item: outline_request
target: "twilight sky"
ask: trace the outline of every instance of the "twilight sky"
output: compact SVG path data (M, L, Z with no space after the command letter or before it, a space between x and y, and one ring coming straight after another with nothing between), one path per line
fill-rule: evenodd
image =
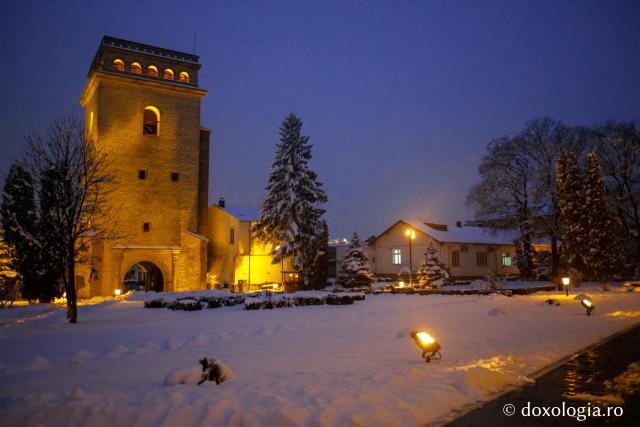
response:
M292 110L304 120L303 130L314 144L313 166L329 195L328 216L331 237L345 237L355 229L362 235L378 234L399 218L448 222L471 217L463 203L468 190L477 179L477 167L490 139L519 131L527 120L547 115L571 124L591 124L608 119L640 121L640 1L320 1L95 1L3 0L0 16L0 181L4 179L10 165L21 153L24 135L32 128L42 128L59 115L81 111L79 101L88 69L103 34L192 53L195 29L197 33L196 53L201 60L200 86L210 91L203 104L201 125L212 128L210 204L222 196L232 205L259 206L277 142L277 128L286 114Z

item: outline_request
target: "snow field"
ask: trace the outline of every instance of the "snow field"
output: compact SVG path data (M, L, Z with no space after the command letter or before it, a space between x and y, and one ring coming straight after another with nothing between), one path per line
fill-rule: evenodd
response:
M18 307L0 312L0 417L6 425L89 426L197 426L201 425L290 426L413 426L431 422L443 423L455 412L488 398L509 386L530 381L527 375L640 320L640 292L581 290L595 301L596 311L588 317L579 302L561 293L545 293L528 296L466 296L372 295L349 306L313 306L268 310L246 311L240 306L190 312L143 308L141 296L80 308L78 325L65 324L64 309L38 306ZM186 385L164 386L165 379L170 373L195 366L202 357L218 358L233 371L233 378L219 385L207 382L199 386ZM426 327L441 344L443 359L426 365L409 332ZM559 307L544 302L551 297L560 301Z

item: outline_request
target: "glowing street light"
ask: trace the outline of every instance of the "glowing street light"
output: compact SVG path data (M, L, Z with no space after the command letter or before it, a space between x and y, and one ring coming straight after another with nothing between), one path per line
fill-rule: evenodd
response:
M581 301L581 303L586 310L588 316L592 313L595 308L592 302L592 301L587 298L583 298Z
M417 345L422 351L422 355L421 357L425 359L426 363L429 363L432 359L437 360L441 359L441 355L439 351L441 349L441 345L426 331L415 331L411 333L411 337L413 338Z
M570 283L570 277L562 277L561 281L565 288L565 291L567 297L568 295L568 287Z
M120 296L122 292L122 290L120 289L115 289L114 293L116 297L117 296Z
M412 240L416 238L416 234L414 229L406 229L405 234L409 239L409 262L410 282L410 286L412 286Z

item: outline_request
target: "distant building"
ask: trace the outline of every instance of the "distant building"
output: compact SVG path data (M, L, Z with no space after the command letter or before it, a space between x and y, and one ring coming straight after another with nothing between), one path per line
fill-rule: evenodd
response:
M428 245L432 245L439 250L440 258L454 279L467 279L485 277L491 272L500 275L517 275L519 271L514 261L515 253L514 236L509 233L490 234L486 228L466 225L460 222L455 225L449 225L399 220L372 240L365 250L372 266L372 271L379 276L395 277L409 273L409 268L416 272L422 262ZM415 237L411 242L411 251L406 230L415 230ZM536 245L537 249L549 249L544 245ZM340 250L337 256L340 260Z
M210 238L208 247L209 259L208 275L209 287L219 284L228 285L231 289L242 292L258 290L265 286L275 283L293 284L298 282L298 273L292 271L287 261L275 264L272 263L273 258L271 254L274 248L270 245L266 245L252 238L250 232L251 227L258 219L259 213L256 209L226 207L222 198L217 205L211 205L209 209Z

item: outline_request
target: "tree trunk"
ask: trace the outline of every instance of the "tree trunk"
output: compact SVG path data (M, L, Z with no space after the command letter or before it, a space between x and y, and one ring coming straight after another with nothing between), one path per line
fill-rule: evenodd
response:
M559 265L560 257L558 249L557 239L555 237L551 237L551 277L553 278L558 277L559 271Z
M75 265L74 261L73 256L71 256L67 266L67 305L68 309L67 314L67 318L70 323L77 323L77 303L75 281Z

